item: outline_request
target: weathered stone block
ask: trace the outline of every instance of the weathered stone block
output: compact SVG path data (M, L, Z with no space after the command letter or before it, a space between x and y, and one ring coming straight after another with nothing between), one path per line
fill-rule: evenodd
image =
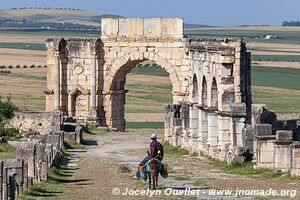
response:
M254 133L256 136L271 135L272 135L272 126L268 124L255 124L254 127Z
M286 142L292 141L293 137L293 132L288 130L278 130L276 133L276 141L288 141Z

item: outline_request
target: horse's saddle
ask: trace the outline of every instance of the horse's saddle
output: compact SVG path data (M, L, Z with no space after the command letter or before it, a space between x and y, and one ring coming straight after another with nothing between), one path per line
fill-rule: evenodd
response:
M145 169L146 173L150 173L150 171L151 171L149 167L149 163L151 162L151 158L146 164L146 168ZM152 159L154 159L159 163L160 167L159 166L159 170L160 172L162 168L162 164L161 161L155 158Z

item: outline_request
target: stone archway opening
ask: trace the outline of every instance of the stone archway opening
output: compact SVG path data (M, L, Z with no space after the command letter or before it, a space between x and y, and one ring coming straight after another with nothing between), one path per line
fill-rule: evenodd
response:
M198 82L196 74L194 74L193 79L193 83L192 96L193 102L197 102L198 103L199 94L198 89Z
M120 67L113 77L110 88L112 94L110 98L112 103L111 107L112 119L111 123L112 127L117 127L117 131L124 131L126 127L133 128L137 127L140 128L159 128L163 129L164 123L165 104L169 104L173 102L172 93L172 84L170 80L169 74L163 67L153 60L144 59L142 60L130 60Z
M218 90L217 83L215 78L213 78L211 89L211 107L217 110L218 110Z
M217 149L219 141L219 127L218 109L218 88L215 76L212 80L210 91L210 107L208 117L208 137L209 149L209 153L211 156L215 156L217 153Z
M207 96L207 83L206 78L204 75L202 78L201 100L201 104L202 108L200 110L199 114L200 124L199 128L200 146L200 151L205 152L207 147L208 131L208 116L207 101L208 103Z

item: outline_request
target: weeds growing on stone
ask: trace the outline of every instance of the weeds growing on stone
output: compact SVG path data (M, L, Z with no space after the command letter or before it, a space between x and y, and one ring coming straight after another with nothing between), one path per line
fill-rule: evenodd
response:
M188 155L189 153L189 151L185 149L179 147L175 147L173 146L168 142L164 142L163 145L164 149L164 153L169 156L173 156L178 157L184 155Z

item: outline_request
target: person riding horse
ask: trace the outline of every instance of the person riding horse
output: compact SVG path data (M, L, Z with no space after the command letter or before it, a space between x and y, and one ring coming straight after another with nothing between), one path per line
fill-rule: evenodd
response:
M151 136L150 150L150 154L147 150L148 156L144 158L142 162L139 165L138 170L136 174L137 178L146 181L148 176L149 180L149 189L155 189L158 185L158 175L160 174L163 178L167 178L168 174L167 169L161 161L162 161L164 154L164 152L163 145L157 141L157 136L154 132Z
M150 153L148 152L149 155L146 157L144 159L140 164L140 166L144 166L150 159L155 158L159 160L160 161L162 161L164 154L163 145L159 142L157 140L157 136L154 132L151 136L151 140L152 140L150 144Z

